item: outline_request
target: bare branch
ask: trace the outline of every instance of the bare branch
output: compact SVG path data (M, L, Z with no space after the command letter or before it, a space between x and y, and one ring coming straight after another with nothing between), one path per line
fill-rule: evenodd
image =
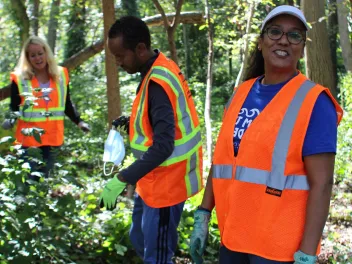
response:
M104 49L104 42L101 40L92 45L80 51L63 62L61 65L71 70L77 67L96 54L100 52Z
M176 10L176 14L173 21L171 25L171 27L176 28L179 23L180 19L180 15L183 3L183 0L179 0L177 4Z
M179 17L180 17L180 21L179 22L183 24L196 24L201 25L205 23L205 19L203 13L199 11L190 11L188 12L182 12ZM150 27L151 26L157 26L164 25L164 23L160 14L157 15L143 18L145 19L142 20ZM170 22L175 19L173 18L177 15L174 13L168 13L164 15L166 16L166 17Z
M165 13L158 0L153 0L154 5L155 5L162 17L164 24L165 29L167 30L168 27L170 27L170 24L165 14Z

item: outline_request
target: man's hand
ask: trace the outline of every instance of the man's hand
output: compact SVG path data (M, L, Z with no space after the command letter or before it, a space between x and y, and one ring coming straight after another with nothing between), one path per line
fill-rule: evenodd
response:
M86 133L89 132L91 131L89 130L91 130L89 125L83 121L80 121L78 125L78 126L82 131Z
M104 188L104 189L100 197L100 208L105 207L108 209L106 210L112 210L116 208L116 201L118 196L122 193L125 188L127 184L126 183L119 180L117 175L115 175L111 180L110 179Z
M209 219L211 214L211 213L204 210L197 209L194 214L194 227L193 231L191 235L190 244L190 253L193 260L196 264L202 264L203 262L203 255L205 248L208 235L209 226L208 228Z
M122 129L124 131L128 134L129 134L129 127L130 117L126 116L121 116L119 117L112 122L112 125L118 129Z
M295 260L294 264L315 264L317 258L316 256L308 255L301 251L297 251L294 255L294 260Z

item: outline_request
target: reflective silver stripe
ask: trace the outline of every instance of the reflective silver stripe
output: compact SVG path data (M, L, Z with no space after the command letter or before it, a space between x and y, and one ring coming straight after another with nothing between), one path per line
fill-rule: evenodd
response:
M28 93L32 92L31 89L30 80L26 80L22 78L21 77L22 87L22 92L26 92Z
M198 171L197 164L197 152L196 152L194 153L193 153L189 161L190 163L189 174L189 178L191 190L191 195L192 195L199 191L198 187L199 185L198 180L197 169Z
M22 117L25 118L40 118L45 117L44 112L45 114L45 109L41 112L28 112L26 111L22 113ZM49 116L52 117L60 117L65 115L64 112L65 111L49 111L51 115Z
M176 158L181 157L186 154L198 145L199 142L201 142L201 133L199 130L192 138L182 144L175 146L173 151L166 161ZM133 146L131 146L132 150L132 152L136 158L140 158L143 153L145 153L145 151L143 151L133 148Z
M306 97L308 93L316 84L310 80L306 80L302 85L295 95L288 108L284 117L276 140L272 157L272 167L271 176L267 184L268 186L279 190L283 190L285 186L286 178L284 175L286 160L289 148L291 138L296 121L303 102Z
M234 89L233 93L228 101L225 106L225 109L228 110L229 106L230 106L235 95L238 89L237 87L236 89Z
M294 127L302 104L307 94L316 84L308 80L306 80L296 93L288 108L281 124L275 144L272 159L272 172L236 166L236 179L242 181L266 185L277 190L292 189L308 190L309 187L306 175L291 175L285 176L285 165L290 142Z
M199 130L196 135L194 137L182 144L174 147L174 151L173 152L167 160L169 160L173 158L179 157L186 154L196 146L201 140L201 134Z
M136 114L135 128L136 130L135 134L137 135L137 139L135 140L135 144L137 144L141 145L146 139L144 136L143 128L141 126L141 120L143 112L143 108L145 107L145 101L146 89L144 86L143 88L141 87L140 89L143 89L142 92L140 100L139 108ZM151 76L149 74L148 79L145 83L145 85L147 85Z
M188 108L183 88L181 87L178 79L177 78L176 80L177 76L172 76L169 72L168 70L162 70L159 68L154 68L151 74L154 75L154 74L159 75L169 80L174 88L175 88L178 94L177 95L178 105L182 115L182 120L180 120L183 124L185 128L185 132L187 136L189 134L192 132L192 128L191 121L190 113L187 112Z
M136 149L132 147L131 146L131 150L135 158L140 159L140 157L146 152L144 151L143 151Z
M277 189L282 190L286 189L307 190L309 189L307 178L305 175L291 175L285 176L282 174L280 181L283 181L283 187L280 188L274 187L268 184L271 180L273 176L271 172L263 170L256 169L243 167L238 165L236 168L236 180L253 183L265 185Z
M232 177L233 170L233 166L232 164L226 165L222 165L216 164L216 165L214 164L212 168L212 178L221 179L231 179Z
M60 88L59 95L59 106L65 107L66 89L66 78L64 70L61 66L60 68L61 74L60 79L60 83L61 84L57 85L59 90Z

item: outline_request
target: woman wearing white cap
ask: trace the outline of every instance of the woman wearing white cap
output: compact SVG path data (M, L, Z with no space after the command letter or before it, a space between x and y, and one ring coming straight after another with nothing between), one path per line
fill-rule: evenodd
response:
M320 249L320 240L328 213L332 187L337 135L337 126L342 117L342 109L331 95L328 89L309 80L297 70L298 61L303 55L308 27L305 17L299 9L291 6L279 6L271 11L262 23L261 33L247 75L246 81L237 87L225 108L223 123L216 145L210 175L201 205L195 213L194 230L191 237L191 256L196 263L202 263L208 229L208 224L211 211L215 206L221 239L220 264L245 263L255 264L272 263L297 263L314 264Z

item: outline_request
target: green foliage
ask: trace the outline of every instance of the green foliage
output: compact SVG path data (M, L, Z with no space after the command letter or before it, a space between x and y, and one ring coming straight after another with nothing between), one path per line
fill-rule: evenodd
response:
M128 237L133 203L127 198L121 196L118 209L112 212L103 211L98 208L98 199L103 186L109 178L102 174L102 160L104 141L108 135L106 86L104 58L103 53L95 56L80 66L80 70L70 71L70 89L71 97L81 114L82 119L90 124L92 131L87 135L82 132L69 120L65 120L65 143L60 150L52 178L42 179L39 183L28 181L29 165L25 161L17 146L13 145L14 130L5 132L0 128L0 258L1 263L141 263L133 250ZM234 1L210 0L215 44L211 115L214 140L220 128L223 109L232 92L241 61L240 53L245 35L246 21L244 17L248 11L249 1ZM352 211L346 206L352 203L351 191L352 187L352 125L352 75L343 76L341 51L338 47L338 68L341 78L341 90L343 95L340 99L346 112L339 128L338 151L336 161L336 181L329 220L336 225L328 231L323 243L331 245L332 251L324 259L325 263L351 263L349 240L342 240L343 226L351 226ZM101 1L77 1L77 7L67 0L61 1L57 45L57 58L59 62L90 44L102 39L103 31ZM203 140L205 135L204 116L208 47L206 26L186 24L185 28L189 46L187 56L182 24L177 28L175 38L181 70L187 70L189 86L194 97L202 128ZM9 74L15 67L20 51L20 39L16 23L12 20L9 1L1 1L0 6L2 29L0 48L2 55L0 69L0 82L2 86L9 84ZM179 229L179 243L177 255L188 259L189 240L193 227L193 211L200 204L203 192L187 200ZM129 115L139 77L119 72L122 115ZM142 17L156 15L157 11L152 0L117 1L116 16L136 12ZM209 264L217 261L219 242L219 234L215 213L211 217L209 243L206 249L205 259ZM252 33L249 37L252 42L257 35L260 24L269 7L285 2L266 0L258 4L253 17ZM153 48L158 48L168 55L168 43L163 26L151 28ZM40 35L47 31L51 1L41 1ZM204 11L204 1L200 0L185 1L182 11ZM123 165L118 170L134 162L125 136L127 154ZM161 0L165 12L174 12L174 1ZM0 102L0 121L4 118L9 101Z

